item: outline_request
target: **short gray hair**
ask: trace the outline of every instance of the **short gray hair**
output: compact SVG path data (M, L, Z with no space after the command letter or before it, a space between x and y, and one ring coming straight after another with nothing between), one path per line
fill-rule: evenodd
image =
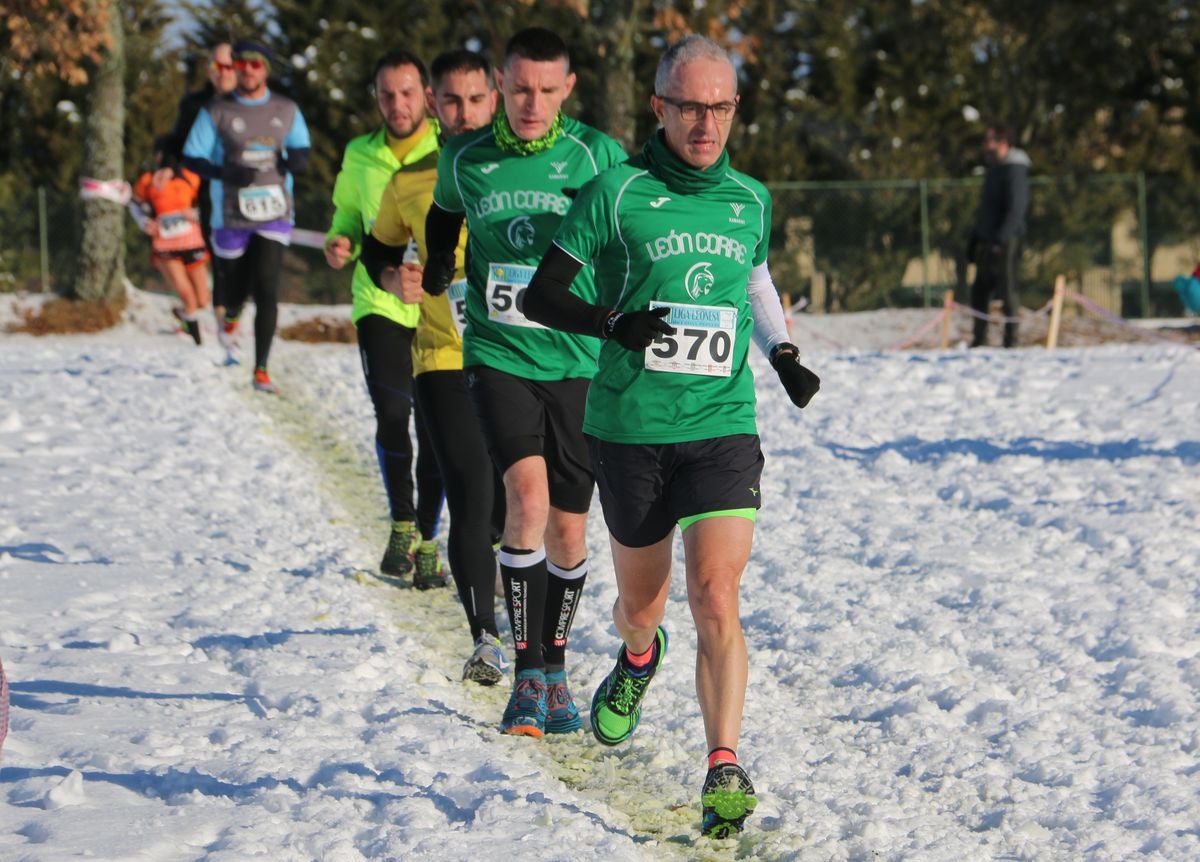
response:
M706 59L726 62L734 73L735 91L737 86L737 74L728 52L719 45L706 37L695 35L689 35L672 45L663 55L658 65L655 77L655 92L659 97L664 96L677 67L696 60Z

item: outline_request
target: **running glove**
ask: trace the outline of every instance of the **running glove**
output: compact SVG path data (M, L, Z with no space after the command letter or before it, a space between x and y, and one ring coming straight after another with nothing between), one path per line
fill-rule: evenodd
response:
M220 178L223 182L233 186L245 187L253 184L259 174L254 168L239 164L226 162L222 165Z
M806 407L821 386L819 377L800 363L798 349L793 343L781 342L772 349L770 359L791 401L799 408Z
M613 311L608 314L601 327L601 334L606 339L614 340L630 351L642 351L661 335L672 335L677 331L662 319L670 313L669 307L660 307L650 310L642 310L631 312L623 312Z

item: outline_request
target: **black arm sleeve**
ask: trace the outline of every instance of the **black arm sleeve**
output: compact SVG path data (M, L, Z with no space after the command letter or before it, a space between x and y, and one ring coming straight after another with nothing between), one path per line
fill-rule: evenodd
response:
M386 267L398 267L402 265L407 246L395 246L387 245L376 238L368 232L363 238L360 260L375 286L381 288L381 278L382 270Z
M210 83L203 90L185 95L180 99L175 124L164 140L164 154L172 159L178 164L182 159L184 146L191 128L200 110L211 101L215 93Z
M309 148L290 148L286 156L280 156L280 162L285 169L293 174L297 174L302 173L306 170L311 152Z
M191 170L202 177L211 180L222 180L222 166L214 163L206 159L185 156L182 161L183 166Z
M570 284L584 265L552 242L524 293L522 310L527 318L551 328L584 335L600 336L603 324L611 312L608 308L591 304L570 292Z
M457 247L465 214L452 212L443 209L435 203L431 205L426 220L426 257L422 278L422 288L430 295L440 295L447 290L453 278L455 267L455 251Z

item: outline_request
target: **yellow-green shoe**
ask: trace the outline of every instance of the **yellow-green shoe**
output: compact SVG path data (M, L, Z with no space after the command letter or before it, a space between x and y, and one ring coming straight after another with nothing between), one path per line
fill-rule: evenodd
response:
M394 521L390 532L388 544L380 564L380 572L385 575L400 578L408 576L415 568L414 553L420 541L420 536L413 521Z
M413 586L418 589L424 590L428 589L446 587L448 583L438 552L436 541L421 542L414 556Z

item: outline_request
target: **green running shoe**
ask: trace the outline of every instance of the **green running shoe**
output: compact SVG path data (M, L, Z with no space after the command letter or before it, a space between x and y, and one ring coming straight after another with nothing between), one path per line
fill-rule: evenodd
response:
M754 788L747 774L739 765L720 762L707 772L701 795L702 807L702 834L710 838L723 839L743 830L745 820L755 809L757 802Z
M646 669L638 671L627 666L625 646L621 646L615 667L596 690L591 705L590 725L595 738L603 744L611 746L619 744L630 737L639 723L641 714L641 701L650 682L667 653L668 638L665 629L660 625L656 631L655 646L656 653L653 661Z
M414 553L420 541L420 536L413 521L393 521L387 547L380 563L380 572L385 575L400 578L408 576L415 568Z
M441 563L436 541L420 542L414 557L413 586L418 589L424 590L434 588L446 587L448 582Z
M546 677L543 670L535 668L521 671L516 674L513 691L501 721L501 733L513 735L525 735L537 738L544 736L547 705Z
M548 733L570 733L581 729L582 723L579 712L571 696L568 686L565 669L546 673L547 697L547 715L544 727Z

